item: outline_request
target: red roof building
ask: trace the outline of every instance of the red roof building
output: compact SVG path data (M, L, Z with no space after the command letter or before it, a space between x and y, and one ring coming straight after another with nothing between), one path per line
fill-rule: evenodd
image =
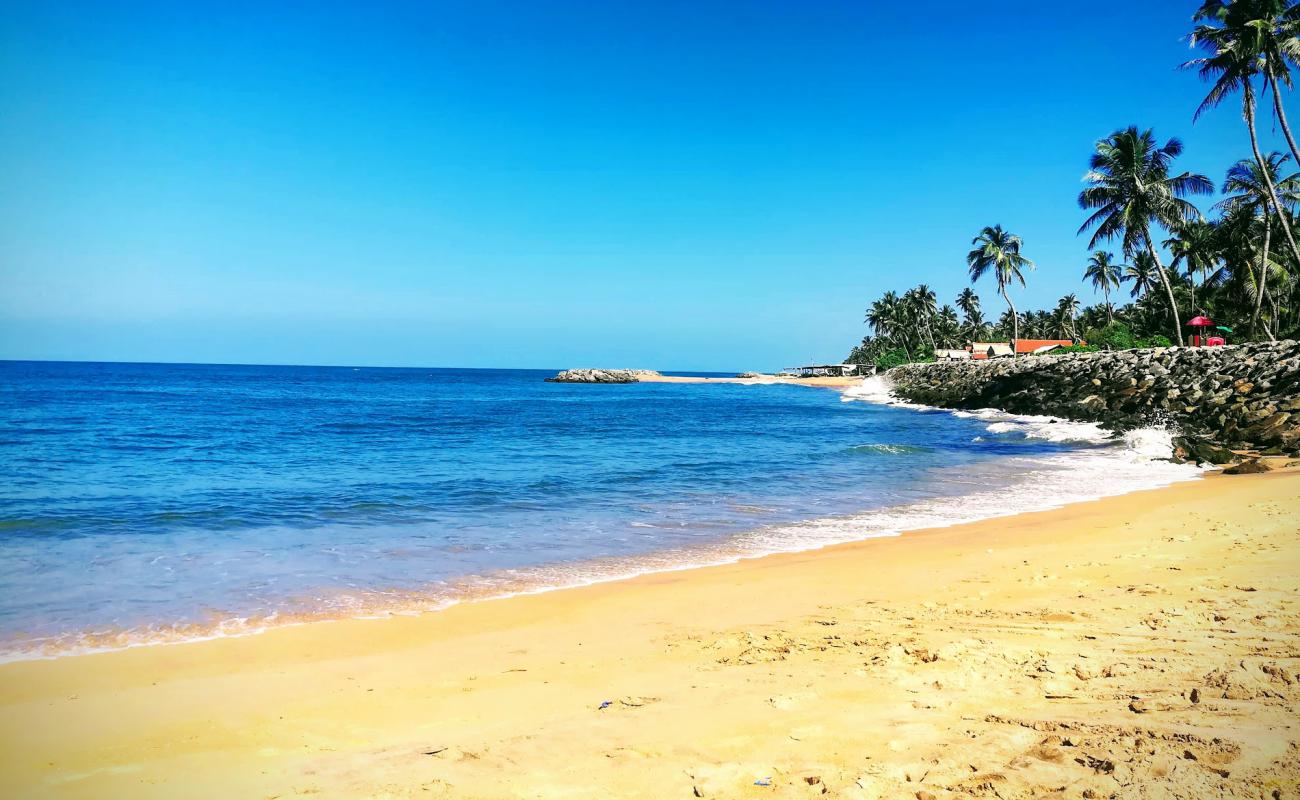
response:
M1057 339L1021 339L1015 341L1014 355L1026 355L1041 352L1045 352L1056 347L1070 346L1076 343L1071 340ZM982 360L990 358L1007 357L1013 355L1010 342L975 342L967 347L973 360Z
M1019 339L1014 341L1015 347L1015 353L1018 355L1032 353L1045 347L1058 346L1070 346L1074 344L1073 340L1049 339Z

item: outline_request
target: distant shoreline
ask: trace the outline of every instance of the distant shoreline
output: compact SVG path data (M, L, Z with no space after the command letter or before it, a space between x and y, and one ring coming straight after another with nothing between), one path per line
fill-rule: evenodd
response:
M765 376L754 378L726 377L704 377L660 375L651 377L643 377L638 381L644 383L708 383L754 385L777 385L782 384L841 389L861 384L863 378L859 376L843 377L811 377L807 378L791 377Z

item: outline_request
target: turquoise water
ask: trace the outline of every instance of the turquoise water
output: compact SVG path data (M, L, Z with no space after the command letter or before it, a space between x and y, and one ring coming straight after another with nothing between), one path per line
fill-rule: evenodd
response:
M887 405L866 390L848 401L835 391L783 385L659 384L600 386L544 383L551 371L521 371L0 362L0 654L16 657L251 631L282 622L435 609L463 599L542 589L879 535L1037 507L1043 498L1019 497L1007 487L1039 484L1054 504L1078 495L1077 475L1105 467L1108 487L1083 487L1087 496L1188 477L1091 428L995 415L962 415Z

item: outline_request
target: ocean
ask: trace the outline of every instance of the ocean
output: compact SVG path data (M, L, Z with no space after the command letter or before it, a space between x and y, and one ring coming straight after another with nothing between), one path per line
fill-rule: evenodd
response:
M1092 425L984 411L950 412L896 403L878 377L846 392L789 385L690 384L570 385L543 382L555 370L507 370L0 362L0 659L10 660L249 633L273 626L347 617L421 613L469 600L578 585L649 572L720 563L1040 509L1197 478L1198 469L1167 462L1169 432L1147 429L1116 438Z

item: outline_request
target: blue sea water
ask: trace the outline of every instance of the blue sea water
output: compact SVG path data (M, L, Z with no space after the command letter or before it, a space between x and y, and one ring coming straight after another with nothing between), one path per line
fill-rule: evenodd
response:
M1114 440L1094 427L989 412L951 413L890 404L877 385L850 393L788 385L687 384L569 385L543 382L554 371L0 362L0 657L24 657L256 630L281 622L435 609L452 602L811 547L1054 505L1194 477L1194 471L1154 460L1135 440Z

